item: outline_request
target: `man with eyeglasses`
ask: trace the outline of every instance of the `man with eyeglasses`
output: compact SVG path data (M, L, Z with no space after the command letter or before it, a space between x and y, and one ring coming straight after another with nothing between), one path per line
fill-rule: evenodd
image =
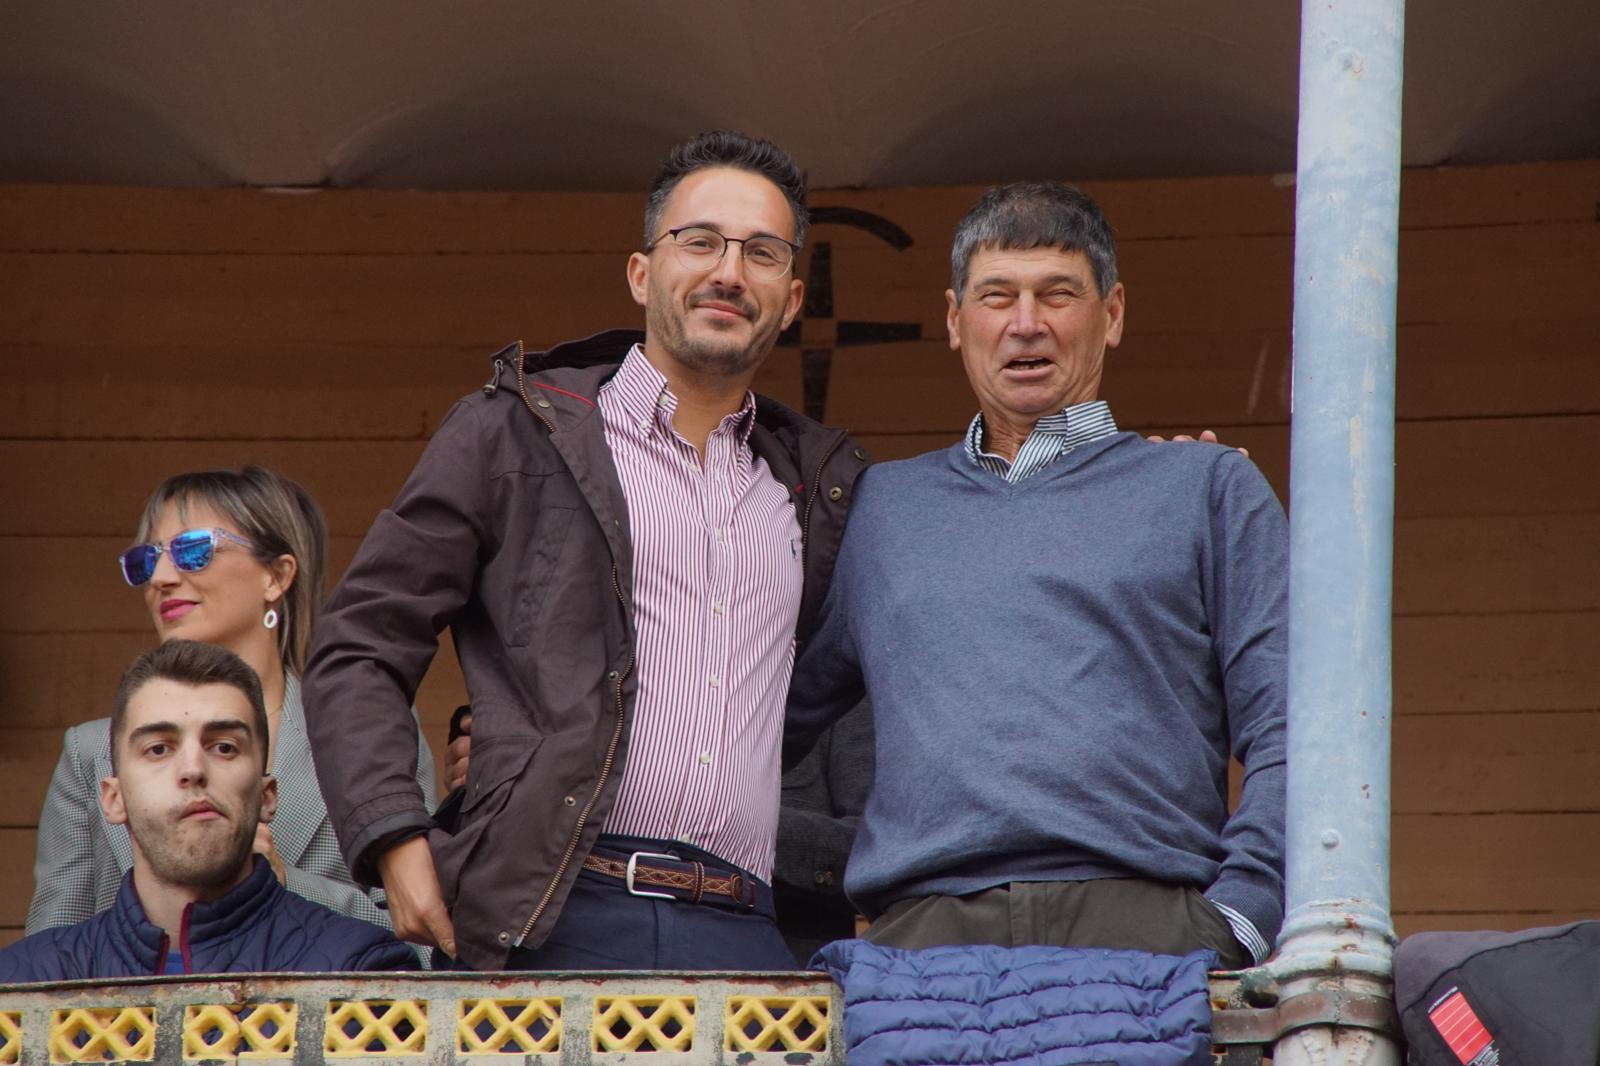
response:
M867 455L849 439L749 391L755 373L801 308L803 285L794 271L806 224L804 177L787 154L766 141L715 131L674 148L649 191L643 249L628 258L626 280L647 321L643 335L618 330L529 355L517 343L495 355L490 381L448 414L394 505L379 516L323 616L305 682L307 717L329 810L356 878L384 884L396 930L478 969L787 969L795 965L772 920L771 887L784 704L796 647L811 632L832 568L852 487ZM406 707L449 625L472 701L472 753L452 830L433 829L411 776L417 754Z

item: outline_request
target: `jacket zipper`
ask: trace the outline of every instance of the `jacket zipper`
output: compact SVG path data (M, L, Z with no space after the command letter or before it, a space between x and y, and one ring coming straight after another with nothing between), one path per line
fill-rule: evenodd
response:
M623 686L636 661L630 644L630 657L624 670L615 676L616 722L593 793L580 813L565 851L548 885L513 946L520 947L546 909L575 854L588 819L604 788L614 764L624 725ZM621 590L617 567L614 562L612 570L613 588L620 604L626 613L627 606Z
M802 541L802 553L809 550L809 520L815 500L820 493L823 469L827 462L845 439L845 434L841 432L837 436L817 464L811 493L807 497L801 521Z
M519 393L526 407L546 428L548 432L555 434L555 429L551 422L539 413L529 396L526 383L525 360L521 341L516 342L516 368Z

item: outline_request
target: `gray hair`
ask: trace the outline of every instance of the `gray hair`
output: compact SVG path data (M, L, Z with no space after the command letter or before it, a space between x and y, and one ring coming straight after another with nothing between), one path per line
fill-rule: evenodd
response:
M1107 297L1117 280L1115 241L1111 227L1097 203L1072 184L1053 181L1014 183L988 188L957 226L952 247L952 288L958 305L963 298L973 255L984 249L1027 250L1045 247L1082 252L1090 263L1100 297Z
M311 641L311 630L324 600L327 569L328 535L323 512L313 497L298 483L261 466L247 466L241 470L211 469L178 474L164 480L149 498L138 526L135 542L147 542L165 504L175 501L182 516L191 501L203 501L228 517L252 546L252 554L262 565L270 567L281 555L290 555L296 560L296 574L281 603L282 620L277 632L280 656L287 672L298 675L303 672Z
M681 179L698 170L713 167L725 167L743 170L768 179L783 193L794 216L794 245L803 245L809 215L804 203L807 190L807 177L789 154L771 142L732 131L716 130L701 133L674 147L663 162L649 189L645 215L645 248L661 236L659 229L666 202Z

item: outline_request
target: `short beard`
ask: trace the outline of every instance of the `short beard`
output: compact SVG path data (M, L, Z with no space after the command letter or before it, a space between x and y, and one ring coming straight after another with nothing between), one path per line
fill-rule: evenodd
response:
M260 807L257 799L233 822L231 835L221 841L191 841L181 843L167 825L154 818L152 824L141 824L145 819L130 819L128 826L155 877L166 884L198 889L213 889L228 886L238 878L252 851Z
M711 337L690 338L684 329L685 315L669 305L671 297L665 293L652 293L646 307L646 318L648 331L676 361L690 369L709 376L731 378L749 375L763 363L776 343L780 322L775 319L763 328L758 322L748 344Z

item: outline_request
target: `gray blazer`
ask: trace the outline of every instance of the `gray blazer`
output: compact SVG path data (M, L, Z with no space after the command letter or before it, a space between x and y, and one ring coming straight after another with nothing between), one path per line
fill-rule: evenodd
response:
M108 824L99 806L100 779L111 774L108 718L99 719L72 726L66 733L63 753L51 781L40 818L34 874L35 890L26 919L26 933L85 921L112 904L125 872L132 867L132 852L126 826ZM286 887L300 896L346 915L390 928L388 913L375 904L383 899L381 890L369 894L353 883L334 835L316 776L302 712L299 679L288 675L273 761L279 788L279 807L272 825L274 843L286 866ZM435 762L419 727L417 779L429 811L436 805Z

